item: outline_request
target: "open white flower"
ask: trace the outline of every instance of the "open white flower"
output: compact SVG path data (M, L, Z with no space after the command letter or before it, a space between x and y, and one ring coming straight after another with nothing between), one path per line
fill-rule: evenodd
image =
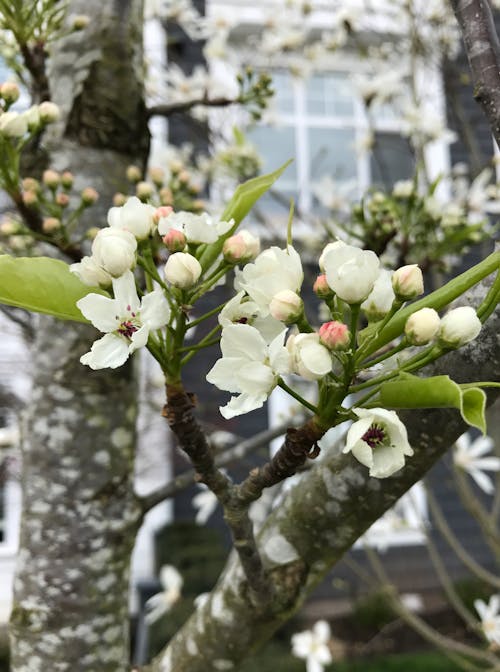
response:
M114 299L92 293L88 294L77 302L77 306L85 317L100 331L105 332L104 336L93 344L91 350L80 358L80 362L93 369L116 368L122 365L135 350L146 345L151 331L162 327L169 321L170 309L162 291L156 290L144 296L140 302L137 294L134 277L131 271L127 271L123 276L113 279Z
M151 597L146 601L145 606L147 613L145 617L146 622L150 624L157 620L171 609L176 602L180 599L183 583L183 579L181 575L175 567L171 565L164 565L160 571L160 581L164 590L156 594Z
M497 594L490 597L488 605L482 600L477 600L474 602L474 606L481 619L481 626L485 636L490 643L500 646L500 595Z
M189 243L214 243L234 225L234 219L228 222L222 221L214 221L206 212L199 215L184 211L173 212L166 217L162 217L158 223L158 231L161 236L165 235L171 230L177 230L184 233Z
M325 254L323 262L328 285L340 298L350 304L360 303L366 299L372 291L380 272L380 261L374 252L347 245L340 245Z
M253 263L247 264L241 271L237 272L235 285L238 290L243 289L256 302L264 316L269 313L269 306L272 299L277 293L287 289L297 293L302 285L303 273L300 257L291 245L284 250L273 246L260 254Z
M155 208L148 204L141 202L139 198L132 195L123 206L117 207L113 207L109 210L107 219L110 227L126 230L133 234L139 240L146 239L150 234L154 225L153 216L155 212Z
M385 478L391 475L403 467L405 463L405 456L413 456L413 451L408 441L406 428L395 412L381 408L368 409L354 408L353 411L360 419L351 426L347 433L346 442L343 453L352 452L355 458L370 469L370 476L378 478Z
M316 622L312 629L297 633L292 636L292 651L293 655L299 658L305 659L307 672L323 672L324 666L332 663L332 656L328 645L331 635L329 624L323 620Z
M109 287L112 282L112 276L98 264L97 264L93 256L84 256L81 261L70 265L70 272L75 273L85 285L96 287L96 286Z
M226 406L220 408L221 414L227 419L240 415L261 407L277 383L279 376L290 372L290 355L283 345L286 330L283 331L268 345L257 329L247 324L234 324L222 329L221 345L222 358L218 360L206 376L207 381L217 386L219 389L238 394L230 400Z
M369 295L361 305L361 307L369 319L373 321L382 319L390 310L396 297L392 285L392 272L382 269L374 284L373 288Z
M283 332L283 324L268 314L263 317L259 306L247 296L244 291L241 291L226 304L219 314L218 320L223 328L235 323L249 324L257 329L268 344L277 336Z
M472 442L468 433L465 433L456 440L456 448L453 454L453 461L456 466L466 471L476 483L481 490L488 494L492 494L495 490L494 485L491 479L484 471L500 471L500 458L492 456L488 457L482 456L490 452L494 446L493 440L487 436L481 436Z

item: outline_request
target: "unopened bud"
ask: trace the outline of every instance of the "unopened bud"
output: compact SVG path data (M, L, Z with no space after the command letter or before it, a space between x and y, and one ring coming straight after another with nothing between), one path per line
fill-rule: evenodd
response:
M274 295L270 302L269 309L270 314L276 319L287 324L292 324L296 323L303 313L304 306L301 297L291 290L287 289L281 291Z
M165 187L160 190L159 194L162 205L172 205L173 201L173 195L171 189L167 187Z
M87 187L82 190L81 194L81 198L82 202L85 206L90 206L94 204L98 200L99 196L98 192L92 187Z
M320 342L331 351L343 350L349 347L351 339L351 334L346 324L338 321L329 321L329 322L322 324L319 331Z
M184 184L186 184L188 183L190 179L190 175L188 171L187 170L183 170L179 173L178 177L179 181Z
M392 285L397 298L401 300L410 300L424 293L424 288L422 271L416 263L398 268L392 275Z
M114 206L119 207L123 206L125 204L127 200L127 196L120 192L118 192L114 194L113 198L113 202Z
M64 193L58 193L56 196L55 201L57 205L64 208L68 206L69 204L69 199L70 201L68 194Z
M236 234L226 239L223 245L223 256L226 261L232 264L243 263L248 262L256 258L260 251L260 240L246 230L242 230Z
M38 191L40 186L38 181L37 180L33 178L27 177L22 180L22 186L24 190L29 191Z
M42 228L45 233L49 234L61 228L61 222L59 219L52 217L43 219Z
M406 322L404 331L409 342L414 345L424 345L430 342L437 335L440 325L441 320L438 314L434 309L428 308L422 308L411 315Z
M170 229L167 233L162 239L164 243L168 250L172 253L178 252L182 252L186 245L187 240L185 234L181 231L174 229Z
M198 280L202 272L202 268L198 260L193 256L187 253L178 252L171 255L167 261L165 267L165 276L166 280L176 287L183 289L191 288Z
M16 234L20 229L18 222L10 219L6 219L1 222L0 227L0 233L3 235L8 236Z
M442 318L439 333L439 339L445 346L457 348L475 339L481 330L482 325L474 309L469 306L463 306L450 311Z
M90 240L94 240L97 235L98 234L100 229L97 227L90 227L86 232L86 238Z
M60 117L60 109L56 104L49 101L43 101L38 107L39 116L41 121L47 124L56 122Z
M72 173L68 171L66 171L62 173L61 178L61 185L66 189L71 189L74 183L74 177Z
M156 186L161 187L164 181L164 170L160 167L151 167L148 172L151 179Z
M136 183L140 181L142 176L142 172L137 166L133 165L129 165L127 168L126 172L126 176L128 181Z
M31 207L35 205L38 201L38 194L34 191L29 190L23 192L22 195L23 202L26 206Z
M56 171L50 169L43 172L42 180L45 185L51 189L56 189L59 185L61 181L61 175Z
M161 206L157 208L156 209L153 215L153 219L156 224L159 220L163 218L167 217L173 212L173 208L170 206Z
M145 181L139 181L136 186L136 194L141 201L145 201L151 197L153 193L153 188L151 184Z
M201 199L195 199L192 204L192 207L195 212L202 212L206 210L206 206L205 202Z
M85 29L89 25L90 21L90 16L81 14L83 15L75 15L70 18L70 22L71 28L75 31L79 31Z
M168 164L170 169L172 173L178 173L183 169L183 165L182 162L176 159L172 159Z
M318 297L322 299L332 298L333 292L327 283L326 274L320 274L316 279L313 285L313 290Z
M0 97L9 105L15 102L19 99L20 93L19 87L16 83L12 82L4 82L0 87Z

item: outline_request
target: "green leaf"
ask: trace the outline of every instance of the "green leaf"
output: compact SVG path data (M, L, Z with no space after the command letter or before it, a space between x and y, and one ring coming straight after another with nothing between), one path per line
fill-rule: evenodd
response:
M88 323L76 306L76 302L90 292L108 295L104 290L83 284L75 274L70 272L67 264L59 260L46 257L22 258L14 258L7 255L0 255L0 303L25 309L30 311L48 314L64 320L71 320Z
M204 270L210 267L221 252L223 245L225 239L234 234L238 226L254 205L272 186L290 164L293 160L289 160L278 169L271 173L253 178L238 186L221 216L222 221L229 221L234 218L234 225L225 235L220 237L217 242L210 245L207 245L199 257L199 261Z
M466 423L486 433L485 407L486 403L486 396L483 390L477 387L468 387L463 389L448 376L444 375L427 378L422 378L406 373L401 373L397 379L382 384L380 391L381 402L384 407L397 408L455 408L459 410Z

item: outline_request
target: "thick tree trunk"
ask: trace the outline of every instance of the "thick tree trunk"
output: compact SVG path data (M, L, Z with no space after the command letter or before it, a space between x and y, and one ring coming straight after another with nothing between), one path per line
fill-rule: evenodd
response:
M240 661L260 644L268 640L276 629L298 609L311 591L360 536L415 483L420 480L466 428L457 410L434 409L400 413L408 429L409 438L415 452L402 470L390 478L382 480L369 477L368 470L349 455L327 455L314 466L286 496L283 502L268 518L258 538L259 546L266 569L270 571L274 589L272 600L257 605L250 600L247 582L236 554L230 557L225 570L207 602L200 606L149 668L147 672L205 672L209 670L236 670ZM426 375L446 373L458 382L478 380L498 380L500 375L499 345L500 315L498 309L484 327L478 340L438 361ZM471 304L478 305L482 297L479 289L470 293ZM497 394L488 395L492 404Z
M79 358L99 335L93 328L71 323L57 323L44 316L39 322L33 355L34 379L33 396L27 416L23 454L23 520L11 626L12 672L43 672L53 670L120 672L129 669L128 601L130 556L140 518L139 508L133 493L133 464L135 440L136 389L132 364L115 371L93 372L79 363ZM94 186L101 195L98 207L91 210L89 225L104 226L113 193L124 186L124 177L127 164L145 159L148 142L143 100L142 65L142 0L104 2L100 0L70 1L69 14L89 14L92 21L86 30L54 43L51 54L50 75L52 98L62 108L63 118L47 139L53 168L75 172L77 187Z

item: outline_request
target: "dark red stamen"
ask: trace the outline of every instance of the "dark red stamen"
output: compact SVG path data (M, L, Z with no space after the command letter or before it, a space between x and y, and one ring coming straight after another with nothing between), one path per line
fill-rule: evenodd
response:
M125 336L126 338L131 339L133 334L139 329L132 322L128 321L124 321L117 330L120 334Z
M385 432L383 428L379 426L375 425L371 425L370 427L361 438L365 442L372 448L382 445L384 442L385 436Z

